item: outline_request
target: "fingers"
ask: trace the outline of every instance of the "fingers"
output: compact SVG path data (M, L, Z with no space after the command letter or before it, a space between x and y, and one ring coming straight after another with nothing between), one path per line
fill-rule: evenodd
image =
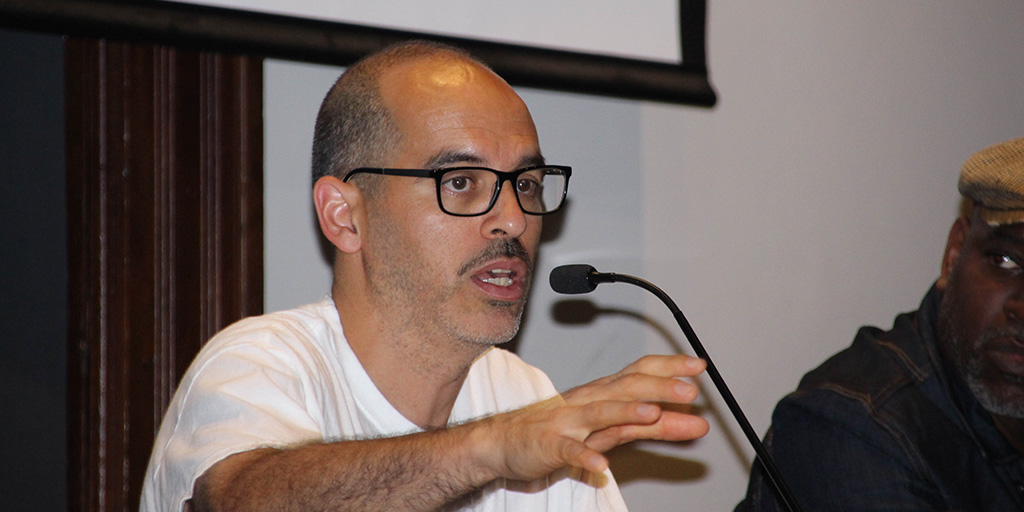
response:
M517 479L532 479L567 465L598 473L607 468L608 462L603 453L616 446L640 439L674 441L695 439L706 434L710 426L704 419L683 412L688 408L677 406L692 403L698 396L698 386L683 379L699 375L706 368L703 360L683 355L654 355L643 357L617 373L571 390L558 397L518 410L495 416L483 423L495 427L489 437L497 442L484 451L483 457L499 459L492 462L499 475Z
M658 377L636 373L622 376L612 381L584 386L567 392L565 396L566 403L573 405L580 406L599 401L648 402L659 402L684 404L693 402L699 396L699 389L695 384L671 377Z
M566 461L566 465L578 467L588 471L597 473L606 470L609 464L608 460L602 453L591 448L585 443L573 440L566 440L564 447L563 460Z
M614 375L606 377L567 392L564 397L566 403L594 415L586 424L590 431L584 443L590 448L601 453L621 444L641 439L676 441L696 439L706 434L710 428L707 421L673 406L692 403L697 397L700 389L694 384L680 379L697 375L705 369L705 361L684 355L670 356L653 355L643 357Z
M709 424L703 418L684 412L685 408L672 407L669 403L664 406L646 402L602 401L592 403L575 409L577 430L571 434L574 438L583 439L588 447L602 453L616 446L639 439L650 440L675 441L690 440L705 436L709 429Z
M639 359L622 370L619 374L630 373L639 373L667 377L690 377L700 374L705 370L706 364L702 359L681 355L648 355Z
M709 423L701 417L663 410L657 422L649 424L641 424L637 423L616 425L600 430L595 431L586 439L585 444L595 451L603 453L619 445L638 440L683 441L697 439L707 434L709 430Z
M697 375L705 369L705 361L683 355L676 356L645 356L616 374L600 379L566 392L565 396L567 403L578 405L603 400L661 402L676 403L689 403L696 399L699 390L694 384L679 379Z
M615 381L628 375L640 374L666 378L670 377L679 378L697 376L706 369L706 362L701 359L683 355L646 355L615 374L594 381L589 384L604 384Z
M565 407L562 412L568 414L567 418L574 428L562 431L563 459L567 465L576 466L591 472L600 472L608 467L608 459L602 454L616 445L635 439L627 438L632 434L644 435L644 427L659 423L662 412L661 408L655 405L641 402L619 402L610 401L594 403L580 408ZM590 439L600 432L608 432L608 434L598 436L592 443Z
M586 428L591 432L580 446L572 440L566 439L568 453L563 453L563 459L568 465L580 467L591 472L600 472L608 467L608 460L603 454L613 448L626 443L639 440L682 441L697 439L707 434L709 430L709 423L701 417L663 409L653 404L608 402L599 404L592 404L583 415L589 416Z
M468 424L473 438L469 444L475 451L472 459L480 461L487 470L508 478L530 480L545 475L560 467L573 466L592 471L604 471L608 463L601 450L596 450L585 442L594 432L625 423L632 424L648 424L657 422L662 410L654 405L637 402L597 402L581 407L570 406L559 400L546 400L521 409L493 416L485 420ZM602 441L594 446L604 446L608 442Z

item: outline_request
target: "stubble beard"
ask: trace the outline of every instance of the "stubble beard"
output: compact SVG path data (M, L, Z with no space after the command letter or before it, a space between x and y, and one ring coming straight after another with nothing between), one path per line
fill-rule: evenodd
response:
M488 333L486 328L481 331L468 328L462 320L469 316L468 312L458 310L456 296L463 288L459 280L450 286L439 287L437 283L415 277L419 268L426 266L415 253L410 252L399 231L385 212L378 219L374 226L377 251L374 257L366 259L366 269L372 302L392 326L413 335L426 335L425 326L437 326L435 332L461 342L489 347L507 342L517 334L521 324L527 293L518 301L491 301L486 304L489 309L503 311L509 320L509 326L502 331ZM533 264L529 254L518 239L499 239L459 267L457 275L461 278L483 263L501 257L522 259L532 275ZM521 277L526 280L526 293L529 288L529 275Z
M1024 332L1020 329L987 330L972 340L966 339L955 319L957 312L961 310L956 289L959 285L956 279L951 278L944 292L939 311L940 324L938 329L939 341L943 354L967 385L984 409L992 414L1018 419L1024 419L1024 400L1020 400L1019 396L1024 386L1007 383L1006 387L994 386L986 378L980 355L993 343L1000 339L1015 337L1019 339L1024 338ZM992 379L1002 378L996 374ZM990 371L998 372L998 368Z
M517 277L524 281L524 292L521 299L514 301L491 300L487 303L490 308L503 310L509 317L511 322L508 328L502 333L491 337L481 338L464 338L463 341L491 346L505 343L517 335L521 322L532 279L533 261L528 252L518 238L498 239L493 242L479 254L462 265L457 273L460 278L464 277L475 269L489 261L499 258L521 259L526 265L527 275Z

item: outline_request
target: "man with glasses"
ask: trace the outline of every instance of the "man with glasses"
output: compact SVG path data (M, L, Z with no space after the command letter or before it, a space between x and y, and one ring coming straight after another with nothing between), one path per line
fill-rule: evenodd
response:
M685 356L647 356L617 373L559 395L545 374L497 346L516 335L531 281L543 216L560 209L572 169L544 162L530 113L515 91L484 65L455 49L422 42L391 47L352 66L327 94L317 119L313 153L314 203L322 232L334 249L331 297L306 307L241 321L211 339L182 380L159 433L145 480L141 510L504 510L625 510L603 453L635 439L684 440L703 436L709 426L703 419L678 411L696 397L697 388L681 379L703 372L703 361Z

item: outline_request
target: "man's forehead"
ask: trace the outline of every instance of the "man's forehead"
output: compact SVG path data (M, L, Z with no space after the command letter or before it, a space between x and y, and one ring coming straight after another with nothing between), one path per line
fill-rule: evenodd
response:
M542 163L536 130L526 105L510 86L488 69L458 56L450 57L433 56L398 65L381 79L382 95L402 135L402 146L409 156L416 155L413 163L418 166L439 167L455 164L484 165L496 159L503 161L502 166L521 164L526 165Z
M457 55L440 54L422 57L397 63L381 74L380 81L382 91L389 100L408 100L410 96L417 97L450 94L471 86L485 86L493 73L476 63ZM501 79L494 74L493 78Z

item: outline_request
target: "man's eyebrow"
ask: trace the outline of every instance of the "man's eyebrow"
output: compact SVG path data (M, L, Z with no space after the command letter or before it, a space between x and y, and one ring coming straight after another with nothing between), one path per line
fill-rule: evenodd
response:
M991 237L996 240L1003 242L1017 244L1024 244L1024 234L1019 233L1015 230L1008 229L1001 227L997 227L993 229Z
M532 166L538 166L546 164L545 158L541 154L537 153L523 158L520 161L517 168L522 168Z
M484 165L484 159L472 152L456 150L442 150L427 161L426 168L433 169L441 168L455 164ZM543 156L538 153L524 157L518 162L517 169L532 166L545 164L545 160Z
M442 168L457 163L462 163L479 165L483 163L483 159L471 152L455 150L442 150L427 161L426 167L432 169Z

